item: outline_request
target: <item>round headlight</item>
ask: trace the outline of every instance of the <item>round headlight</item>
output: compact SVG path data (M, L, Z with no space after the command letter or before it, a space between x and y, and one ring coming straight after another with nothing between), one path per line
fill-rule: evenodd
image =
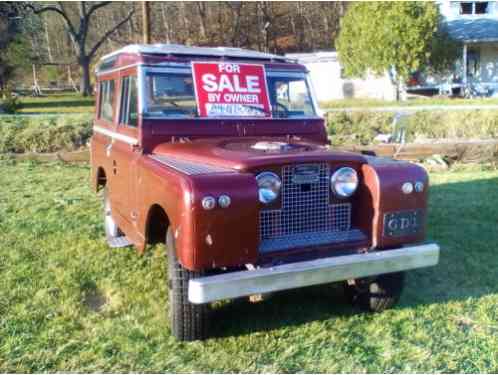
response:
M333 174L331 178L331 187L334 193L338 196L343 198L350 197L356 190L358 186L359 181L358 176L355 170L349 167L342 167Z
M258 193L260 202L266 204L270 203L277 199L279 195L281 187L281 181L279 177L275 173L269 172L262 172L256 176L258 187Z

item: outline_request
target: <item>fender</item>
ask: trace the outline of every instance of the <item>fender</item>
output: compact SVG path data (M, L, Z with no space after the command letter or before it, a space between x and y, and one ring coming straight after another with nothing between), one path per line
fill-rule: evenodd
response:
M371 201L371 209L365 220L369 220L372 232L372 246L378 248L387 248L423 241L425 237L425 222L427 214L428 188L428 173L421 167L411 163L380 158L367 157L368 163L362 166L362 172L365 181L363 191L363 196L367 195ZM424 222L420 231L415 234L396 237L388 237L384 235L384 217L386 213L403 211L406 210L421 210ZM422 192L403 193L401 187L406 182L416 183L421 182L425 185Z
M193 271L214 268L236 266L257 261L259 240L258 225L258 203L256 182L253 174L236 172L230 173L188 176L145 156L139 163L139 182L148 188L140 189L143 193L138 205L145 208L139 214L138 230L145 241L137 246L143 252L146 244L151 239L147 238L148 219L151 207L160 206L166 214L175 238L178 259L185 268ZM228 208L215 207L212 211L202 208L202 198L209 195L217 198L223 194L230 195L232 202ZM224 183L220 186L220 178Z

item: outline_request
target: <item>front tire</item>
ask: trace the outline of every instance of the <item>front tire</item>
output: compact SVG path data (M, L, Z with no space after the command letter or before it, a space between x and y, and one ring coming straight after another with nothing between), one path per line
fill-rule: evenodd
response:
M376 312L380 312L390 308L398 302L404 286L404 272L393 273L380 275L373 278L356 279L354 284L345 286L346 295L353 306L355 306L365 311Z
M202 276L202 272L196 272L190 271L183 267L179 262L176 255L175 240L171 228L168 228L166 241L168 258L168 280L170 307L170 319L172 332L176 339L183 341L191 341L206 339L208 307L207 305L190 303L188 299L188 290L189 280Z

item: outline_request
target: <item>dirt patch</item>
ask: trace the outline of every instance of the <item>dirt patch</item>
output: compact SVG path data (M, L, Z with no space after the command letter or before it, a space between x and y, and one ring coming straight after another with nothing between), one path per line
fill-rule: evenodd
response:
M93 289L86 292L85 295L83 303L90 310L94 312L98 312L102 311L105 306L106 306L108 302L106 296L105 296L97 289Z

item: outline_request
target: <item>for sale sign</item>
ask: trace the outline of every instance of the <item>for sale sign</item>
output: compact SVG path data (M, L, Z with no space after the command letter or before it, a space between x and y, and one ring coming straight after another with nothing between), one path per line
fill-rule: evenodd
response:
M256 64L222 63L192 62L192 66L198 110L201 117L270 117L271 115L269 99L265 76L265 70L263 65Z

